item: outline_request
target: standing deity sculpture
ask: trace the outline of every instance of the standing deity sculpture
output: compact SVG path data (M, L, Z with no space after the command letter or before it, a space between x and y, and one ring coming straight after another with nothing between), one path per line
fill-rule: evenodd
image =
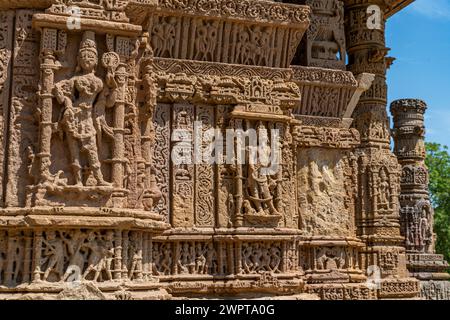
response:
M207 266L206 261L207 247L203 248L202 244L197 242L196 246L195 273L198 274L207 274Z
M311 18L311 23L303 40L305 44L304 46L299 46L296 59L294 57L294 64L305 64L312 67L318 67L345 70L346 45L344 25L344 2L340 0L304 0L301 2L310 6L312 11Z
M270 215L280 215L274 204L274 198L277 182L277 178L271 175L267 167L270 165L271 157L271 148L267 144L268 139L267 132L265 128L258 130L260 145L259 147L249 146L247 149L248 153L247 176L247 186L248 200L245 201L244 206L247 212L256 214L265 215L267 210Z
M430 224L431 218L429 212L425 206L424 206L421 211L420 219L418 221L419 226L418 227L419 233L419 246L422 250L420 251L425 252L429 252L432 250L433 234L432 229L432 225Z
M80 159L81 153L86 153L89 165L89 168L92 172L99 186L108 186L112 185L104 180L98 155L97 138L97 131L94 122L94 117L93 112L95 100L104 87L103 81L94 73L98 63L98 54L95 39L95 34L87 30L83 35L79 49L77 59L76 75L67 80L63 80L56 84L53 91L58 102L63 105L63 111L59 123L60 129L64 132L69 149L73 174L74 184L79 186L83 186L82 177L82 168Z
M379 173L377 196L378 205L380 209L388 209L389 206L390 188L389 178L384 168L382 168Z

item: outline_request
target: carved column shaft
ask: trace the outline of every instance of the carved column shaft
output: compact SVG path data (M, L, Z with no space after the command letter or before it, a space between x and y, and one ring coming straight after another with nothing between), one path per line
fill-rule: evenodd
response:
M128 261L129 241L129 236L130 232L128 231L123 231L122 236L122 248L121 255L122 259L121 268L122 273L121 276L122 278L127 279L128 275L128 265L129 259Z
M122 272L122 231L120 230L116 230L115 233L115 245L114 266L114 279L117 280L121 279L122 275L121 270Z
M40 114L41 119L40 146L40 152L38 155L40 158L40 167L41 181L45 182L50 175L49 170L51 161L50 157L52 130L52 91L54 84L54 70L56 69L55 62L54 50L56 50L57 34L57 30L45 28L42 30L41 43L41 53L42 57L41 66L41 71Z
M242 165L236 162L235 185L235 217L234 222L236 227L239 227L243 225L243 217L241 212L242 208L243 200L243 183L242 179L243 179ZM242 119L235 119L235 128L238 132L242 132L243 128ZM240 149L242 146L235 144L237 146L236 155L241 151ZM236 141L240 141L240 139L236 139Z
M24 232L25 244L24 256L23 267L24 272L23 273L23 277L22 281L25 282L29 282L32 278L31 270L33 257L33 235L32 231L28 230Z
M400 234L399 213L398 209L399 169L397 160L390 150L390 136L388 119L386 110L387 96L386 71L393 59L385 56L389 50L385 45L385 20L384 13L388 9L385 2L376 0L346 0L346 39L349 64L348 69L356 75L366 72L375 74L375 79L370 89L363 93L353 115L354 121L353 125L357 128L361 136L361 144L356 153L359 158L359 180L360 188L357 203L358 214L357 219L358 234L366 243L366 248L363 252L364 269L373 263L380 269L382 278L387 278L386 287L379 292L380 296L391 295L387 288L391 286L398 286L391 279L398 276L402 278L407 276L406 266L404 265L405 257L402 238ZM383 255L395 256L388 263L384 263Z
M154 142L153 124L153 120L151 116L144 118L144 132L142 138L143 159L145 160L146 174L149 178L152 174L151 170L153 154L153 150L154 146L152 145ZM152 187L150 179L147 179L145 187L148 188Z
M432 223L431 204L429 200L428 185L428 173L425 164L425 150L424 139L425 135L424 120L424 113L426 109L426 105L423 101L417 100L405 100L394 101L391 105L391 111L394 117L394 130L393 134L395 143L395 153L402 167L401 190L400 201L402 217L401 216L403 234L406 238L406 247L409 252L427 252L432 253L433 247ZM428 212L423 218L421 213L417 212L419 206ZM426 221L425 226L423 221Z
M400 202L401 212L402 234L405 238L405 243L407 255L407 263L409 271L417 278L421 280L447 280L450 276L445 272L448 266L442 255L435 254L433 224L433 211L428 188L428 172L425 162L426 153L424 140L425 136L424 114L427 107L424 101L413 99L404 99L395 101L391 105L391 111L394 122L394 130L395 152L402 167ZM434 285L445 291L448 286L448 281L434 284L421 281L421 295L427 298L432 298L432 291L428 290L430 285Z
M125 85L118 89L120 93L116 103L114 114L114 133L113 156L112 177L112 181L115 187L121 188L123 185L123 178L124 144L124 140L123 136L124 132L125 105L124 96Z
M34 247L33 264L32 268L33 272L33 281L37 281L41 280L41 268L40 263L41 259L42 243L42 239L43 239L41 230L35 230L34 233Z

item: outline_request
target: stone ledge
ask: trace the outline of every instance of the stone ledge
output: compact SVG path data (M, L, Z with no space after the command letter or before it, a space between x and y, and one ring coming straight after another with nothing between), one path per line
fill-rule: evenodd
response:
M155 213L135 210L125 209L99 208L87 208L79 207L75 208L65 207L59 207L55 208L47 207L38 207L34 208L14 208L0 209L0 228L19 228L23 229L30 228L43 228L50 229L56 226L64 228L100 228L115 229L120 228L134 230L152 231L159 233L171 227L167 223L163 221L163 217Z
M94 30L99 34L105 34L109 33L117 35L127 36L131 37L136 36L142 31L142 27L122 22L115 22L85 18L80 18L80 29L75 31ZM68 22L69 16L64 16L42 13L36 13L33 17L33 28L52 28L62 30L70 30L68 27Z

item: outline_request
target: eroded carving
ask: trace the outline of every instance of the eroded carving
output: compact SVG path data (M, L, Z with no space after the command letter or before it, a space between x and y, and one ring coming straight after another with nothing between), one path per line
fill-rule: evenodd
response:
M409 224L403 224L399 212L400 180L405 190L426 191L427 169L416 163L404 167L402 179L396 157L389 151L390 132L385 107L386 95L385 70L391 63L382 30L367 32L361 2L339 0L301 1L313 7L276 1L179 1L128 0L124 1L60 0L45 9L4 11L0 16L0 144L8 150L0 155L1 173L0 246L0 291L4 297L12 293L29 297L28 286L47 297L65 298L84 297L126 299L169 298L168 292L178 296L243 294L247 296L311 293L326 299L413 298L419 291L418 282L406 275L406 256L415 276L434 262L434 273L445 267L438 255L433 254L432 213L428 198L405 207L402 202L401 217L408 217ZM423 125L399 130L395 132L403 147L398 149L398 158L423 156L423 142L411 138L411 134L423 135ZM378 291L367 285L368 266L379 268L382 282ZM445 297L443 286L422 285L423 295ZM307 66L290 66L297 49L307 52ZM257 147L238 140L237 130L244 134L256 131ZM70 6L78 6L80 27L72 28ZM195 149L213 161L199 162L193 157ZM410 229L405 244L400 232L400 223ZM347 51L350 71L343 71ZM212 141L221 145L223 150L213 149ZM244 164L235 159L242 150ZM227 129L233 133L227 142Z

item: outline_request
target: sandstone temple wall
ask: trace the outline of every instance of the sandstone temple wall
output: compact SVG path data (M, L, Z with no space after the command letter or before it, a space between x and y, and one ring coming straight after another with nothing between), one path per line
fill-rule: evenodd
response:
M309 294L325 299L417 298L420 294L419 281L408 270L413 256L405 239L400 185L401 165L390 149L390 131L386 108L386 71L392 61L384 42L384 16L381 30L367 30L367 5L376 3L387 16L402 1L336 0L300 1L100 0L51 0L47 1L18 1L14 7L0 0L0 299L25 297L51 299L76 295L81 285L95 297L114 299L168 299L172 297L243 297ZM279 150L277 170L262 174L268 163L236 162L238 153L249 160L252 150L239 139L251 129L258 133L258 142L269 141ZM210 141L227 136L228 131L237 132L220 152L210 150ZM186 161L196 146L211 162ZM264 149L263 154L274 159L276 152Z

